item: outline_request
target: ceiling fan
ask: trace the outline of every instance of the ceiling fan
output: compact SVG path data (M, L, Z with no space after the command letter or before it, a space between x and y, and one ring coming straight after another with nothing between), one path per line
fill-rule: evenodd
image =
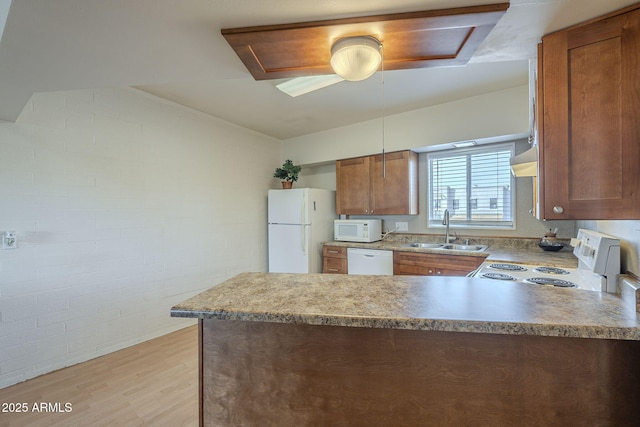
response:
M278 85L280 89L294 97L346 80L356 81L366 79L379 69L392 70L465 65L509 7L509 2L485 5L381 15L265 26L223 29L221 33L256 80L292 79Z
M331 57L330 64L335 74L299 77L291 79L276 85L278 89L290 96L295 97L345 80L352 81L359 81L369 78L377 71L382 61L382 45L379 40L371 36L351 36L338 39L331 47Z

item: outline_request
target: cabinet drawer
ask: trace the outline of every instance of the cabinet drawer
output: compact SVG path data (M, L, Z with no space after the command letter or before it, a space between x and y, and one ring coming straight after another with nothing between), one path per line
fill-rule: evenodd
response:
M405 252L394 252L394 274L401 275L432 275L455 276L464 276L478 267L485 259L481 257L476 257L452 255L425 254L421 253Z
M333 258L345 258L346 260L347 253L347 249L346 247L338 246L323 246L323 256L324 258L328 257Z
M340 258L324 257L323 260L323 273L338 274L347 274L348 270L347 263L347 258Z
M449 276L464 277L476 268L468 269L445 269L432 266L416 266L397 264L394 267L394 275L408 275L431 276Z
M394 275L421 275L425 276L430 275L438 275L439 270L432 266L407 265L403 264L396 264L394 267Z

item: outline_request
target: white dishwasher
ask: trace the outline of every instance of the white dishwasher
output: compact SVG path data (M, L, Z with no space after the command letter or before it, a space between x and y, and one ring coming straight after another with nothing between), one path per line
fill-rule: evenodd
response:
M393 251L385 250L378 250L354 248L347 248L348 274L361 275L393 275Z

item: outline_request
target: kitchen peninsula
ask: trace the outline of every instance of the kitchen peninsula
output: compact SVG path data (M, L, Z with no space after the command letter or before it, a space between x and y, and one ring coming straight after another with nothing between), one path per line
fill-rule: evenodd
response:
M640 365L640 325L635 308L625 305L619 296L587 291L562 289L458 277L366 276L299 274L243 273L172 308L171 316L199 318L201 425L474 425L553 425L567 422L582 425L628 425L640 420Z

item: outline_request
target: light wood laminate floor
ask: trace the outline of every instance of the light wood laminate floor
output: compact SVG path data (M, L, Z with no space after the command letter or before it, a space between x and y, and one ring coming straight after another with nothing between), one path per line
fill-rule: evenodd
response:
M0 426L183 426L198 426L198 333L196 325L111 354L29 380L0 390ZM3 412L12 404L27 404L27 413ZM44 402L48 408L59 412L34 412L34 403L39 408L40 402Z

